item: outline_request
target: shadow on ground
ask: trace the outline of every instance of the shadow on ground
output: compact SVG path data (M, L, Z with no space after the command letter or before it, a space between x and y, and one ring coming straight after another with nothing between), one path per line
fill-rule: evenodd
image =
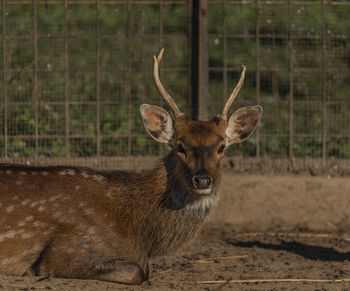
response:
M271 250L282 251L287 251L301 256L307 259L326 261L350 261L350 252L344 252L346 253L339 252L333 248L304 244L306 243L292 242L286 242L282 241L280 244L264 243L259 241L243 242L236 242L228 241L226 242L232 245L232 246L246 248L252 248L256 247Z

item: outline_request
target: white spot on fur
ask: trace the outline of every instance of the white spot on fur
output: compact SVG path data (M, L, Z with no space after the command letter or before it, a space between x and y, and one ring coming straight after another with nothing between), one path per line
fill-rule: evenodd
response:
M10 213L14 210L14 206L12 204L11 206L9 206L6 208L6 212L9 213Z
M79 190L80 188L79 184L78 186L77 184L75 187L75 190Z
M95 213L93 209L89 208L88 208L84 211L86 215L93 215Z
M49 225L48 224L43 222L37 221L36 220L33 224L34 227L40 227L45 228Z
M41 174L45 176L48 175L49 172L45 171L42 171Z
M25 232L21 234L21 237L24 239L32 238L33 237L33 233L27 233Z
M24 226L26 223L24 221L20 221L20 223L19 221L17 225L20 227Z
M12 171L10 170L6 170L6 174L11 175L12 175Z
M16 185L20 185L23 184L22 181L16 181Z
M65 217L61 217L59 220L60 223L72 223L74 222L74 218L70 217L63 216Z
M16 231L11 230L13 231L9 231L6 233L6 237L9 238L14 238L16 233Z
M62 175L74 175L76 174L75 170L71 169L67 169L60 171L59 174Z
M67 172L69 175L75 175L76 174L75 170L71 169L68 169Z
M79 207L83 207L87 206L87 203L83 201L83 203L82 201L79 205Z
M84 178L88 178L90 176L86 171L82 171L81 174Z
M38 211L40 212L44 211L46 207L44 206L39 206Z
M49 201L53 202L54 201L60 198L61 196L62 195L58 195L50 197Z
M28 216L24 219L28 222L32 221L34 217L30 215L31 216Z
M95 226L91 227L90 227L88 231L89 236L90 235L93 235L97 233L97 227Z
M38 205L40 203L38 202L32 202L30 205L30 207L34 207Z
M92 178L93 179L96 181L103 183L107 180L106 179L104 176L100 175L93 175Z
M60 217L61 215L62 217L62 213L59 211L56 212L51 216L56 219Z
M31 200L27 199L21 202L21 204L22 206L26 206L30 201Z
M7 233L0 234L0 242L1 242L8 238L14 238L16 233L17 232L12 230L10 231L5 232Z

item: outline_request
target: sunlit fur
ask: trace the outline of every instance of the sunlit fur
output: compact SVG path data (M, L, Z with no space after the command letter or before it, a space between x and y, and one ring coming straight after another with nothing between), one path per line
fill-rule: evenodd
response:
M173 134L169 143L173 150L152 169L138 173L131 173L116 171L98 171L86 168L74 167L32 167L13 165L0 165L0 272L15 275L33 274L40 276L52 275L56 277L93 279L133 284L139 284L148 278L148 262L150 258L171 253L182 247L195 236L203 222L217 202L218 188L220 182L222 161L224 154L220 149L226 142L225 132L227 125L225 120L217 118L211 121L192 121L184 115L174 120ZM192 182L193 175L204 174L213 178L209 189L196 189ZM168 140L170 133L161 136L163 140ZM183 151L179 153L179 143L183 147Z

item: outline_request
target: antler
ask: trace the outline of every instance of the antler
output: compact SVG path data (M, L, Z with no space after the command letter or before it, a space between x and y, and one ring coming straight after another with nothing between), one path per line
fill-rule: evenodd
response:
M163 98L168 104L173 112L176 118L184 114L179 109L174 101L165 89L162 84L159 77L159 65L163 55L164 49L165 48L162 48L157 58L154 55L154 72L153 70L154 76L154 80L156 85L159 92Z
M239 80L236 86L231 95L227 101L224 108L222 112L223 113L219 115L222 119L227 120L227 114L235 98L238 94L238 93L241 88L242 87L245 75L246 67L243 65L242 64L241 71L241 75Z

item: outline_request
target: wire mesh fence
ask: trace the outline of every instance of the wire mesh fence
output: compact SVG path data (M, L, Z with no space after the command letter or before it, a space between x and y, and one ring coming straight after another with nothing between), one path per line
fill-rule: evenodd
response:
M244 104L259 103L264 107L264 116L257 134L249 143L232 149L232 155L255 156L266 156L274 158L293 157L306 157L327 159L331 157L342 158L350 158L350 145L349 100L350 87L349 82L350 22L344 21L350 14L350 1L328 1L209 1L209 22L208 26L210 59L210 91L213 96L221 95L222 99L212 98L210 109L217 110L233 88L234 82L238 78L240 64L246 64L248 68L245 87L236 103L237 106ZM218 104L213 106L213 102Z
M2 107L2 132L0 156L5 157L89 157L110 156L159 155L162 150L159 146L149 140L142 128L138 112L139 105L144 102L161 103L153 84L151 74L153 54L159 51L160 46L168 47L163 67L164 78L179 95L188 96L188 37L187 4L183 1L154 2L150 1L18 1L2 0L2 7ZM175 82L179 75L184 75L180 82ZM186 104L186 100L180 99L180 104ZM173 20L170 15L176 15Z
M121 160L130 161L140 156L158 157L168 150L152 140L145 134L138 109L141 103L164 105L153 85L152 68L152 57L162 46L166 49L161 68L161 78L182 110L191 112L191 40L191 6L189 1L93 0L2 0L0 62L1 71L0 86L2 97L0 112L0 161L21 159L51 163L53 157L64 163L79 158L96 163L111 160L118 166ZM208 52L209 84L205 84L209 91L208 116L217 115L239 78L240 66L244 63L248 68L245 84L233 108L245 105L261 104L264 108L264 116L257 133L244 144L231 147L228 155L234 157L307 158L350 158L350 22L346 21L350 14L350 1L242 1L208 0L208 46L198 48Z

